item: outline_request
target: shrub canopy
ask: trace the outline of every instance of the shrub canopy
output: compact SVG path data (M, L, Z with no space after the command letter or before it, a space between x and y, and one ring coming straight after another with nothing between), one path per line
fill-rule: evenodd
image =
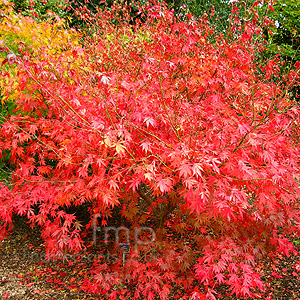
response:
M289 98L286 87L299 81L299 67L285 76L286 86L273 80L279 71L278 60L269 60L262 66L257 63L256 50L262 47L253 36L259 34L256 18L252 18L247 23L236 22L232 29L237 31L236 40L230 42L219 35L214 46L208 40L210 29L208 23L189 16L187 21L178 21L166 7L159 5L146 5L140 8L140 15L147 11L147 22L129 25L127 11L116 7L103 12L99 10L94 21L96 32L83 48L71 43L64 51L53 51L51 44L29 50L22 49L20 57L14 57L17 73L12 80L17 84L15 102L20 113L5 120L0 133L0 157L11 151L10 161L14 168L10 189L2 185L0 191L1 238L5 237L13 213L26 216L33 226L41 226L48 257L63 256L66 252L79 251L84 247L81 224L67 209L70 205L81 206L87 202L90 206L91 220L87 227L91 226L95 214L100 215L102 227L110 222L109 216L114 206L119 206L124 220L132 226L152 226L157 234L157 240L150 245L141 246L130 252L125 261L120 257L109 263L99 259L95 265L94 281L88 279L85 284L87 290L112 298L141 297L167 299L170 290L186 299L214 299L214 286L225 282L237 296L253 296L253 289L263 288L256 266L257 261L265 255L277 251L287 255L295 250L287 237L299 231L299 167L298 124L299 110ZM4 87L6 95L11 94L11 84ZM110 20L119 16L118 25Z

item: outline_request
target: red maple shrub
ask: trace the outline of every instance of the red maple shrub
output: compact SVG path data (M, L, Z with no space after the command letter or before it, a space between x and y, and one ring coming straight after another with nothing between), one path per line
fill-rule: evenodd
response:
M126 260L121 256L109 262L99 259L95 264L93 281L86 279L85 290L113 298L128 299L129 295L136 299L167 299L171 289L174 297L185 299L216 299L216 285L227 284L237 296L252 297L254 290L264 290L255 264L260 259L276 250L287 255L295 251L288 237L299 232L299 147L297 142L299 109L289 100L288 86L298 83L298 68L285 76L285 86L279 80L278 59L258 64L256 53L261 46L256 38L260 33L256 18L251 18L246 24L234 23L232 30L236 37L229 41L221 36L216 39L216 44L209 42L210 26L203 20L195 21L191 15L186 21L176 20L171 11L160 5L146 7L147 15L145 23L138 22L134 27L126 21L126 10L119 14L114 10L99 13L93 21L98 29L83 48L71 46L61 53L54 54L43 47L34 52L34 59L24 50L22 59L18 59L18 94L16 105L20 113L7 119L1 129L0 156L10 151L14 168L10 189L2 185L0 191L1 238L5 237L13 213L26 216L33 226L40 225L48 257L62 256L65 252L80 251L84 246L81 235L81 227L74 214L67 213L66 208L71 205L80 206L89 202L91 219L87 227L92 226L95 213L102 217L102 226L107 225L112 207L119 206L123 217L134 227L152 225L157 235L157 240L151 244L137 247L128 254Z

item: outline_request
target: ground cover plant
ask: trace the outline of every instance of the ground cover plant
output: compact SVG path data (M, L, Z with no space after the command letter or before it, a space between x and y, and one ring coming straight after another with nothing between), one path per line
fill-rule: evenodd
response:
M263 50L261 24L268 24L268 19L260 20L256 2L243 20L237 16L231 20L231 39L219 35L212 44L209 39L211 29L205 17L197 21L191 14L184 20L178 20L166 6L155 3L146 3L139 11L140 16L133 25L130 19L130 5L117 5L90 15L86 11L84 17L94 28L94 34L81 46L71 43L62 51L54 51L48 44L35 48L22 47L12 61L17 71L11 82L3 87L5 97L9 98L14 88L17 113L5 119L0 132L0 157L6 156L9 151L12 170L10 189L1 183L0 196L1 239L9 233L13 214L25 216L33 227L40 226L47 258L58 258L84 249L83 232L96 226L103 227L111 223L110 216L118 210L124 224L132 230L138 227L152 227L157 237L149 243L149 236L145 236L145 245L133 245L135 238L131 236L129 253L125 255L116 247L112 260L100 255L94 263L92 277L87 277L84 283L85 290L112 299L167 299L171 292L174 298L191 299L217 299L216 286L224 284L228 285L232 293L244 297L257 297L264 287L259 275L259 260L274 253L296 254L291 238L299 233L299 140L298 107L290 97L289 87L299 83L299 65L281 78L279 58L270 59L262 64L257 58L257 52ZM69 212L72 206L87 207L90 215L84 227L75 213ZM7 56L15 53L4 40L1 47Z

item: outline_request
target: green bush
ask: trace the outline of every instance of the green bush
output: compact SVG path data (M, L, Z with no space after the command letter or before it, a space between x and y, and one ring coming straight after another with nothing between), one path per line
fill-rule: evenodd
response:
M36 21L48 19L51 17L51 13L49 16L49 11L53 12L60 17L63 18L67 17L67 14L65 10L65 0L11 0L14 4L14 8L15 12L20 13L25 16L29 16L33 17Z

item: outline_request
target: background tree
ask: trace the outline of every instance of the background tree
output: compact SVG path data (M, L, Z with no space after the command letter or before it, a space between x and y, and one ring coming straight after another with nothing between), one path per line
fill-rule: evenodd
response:
M204 16L211 25L214 26L214 33L221 32L226 33L229 23L229 18L232 12L231 2L226 0L212 0L208 1L200 0L182 0L173 2L171 1L166 1L169 5L169 6L174 8L176 13L179 14L185 15L191 12L196 18L200 18Z
M296 0L279 0L274 3L273 8L268 14L270 18L273 22L272 26L268 26L264 31L267 43L266 50L263 56L269 57L273 57L277 55L280 55L282 61L281 74L283 76L291 69L293 69L295 64L300 62L300 3ZM289 88L289 92L292 94L294 99L298 99L300 92L299 86L294 85Z
M51 17L52 16L47 13L48 11L53 12L58 16L62 18L67 17L67 14L65 10L65 0L13 0L10 2L14 3L14 9L16 13L20 13L25 16L30 16L34 18L34 19L38 21L45 20L51 18Z
M269 15L272 19L274 21L274 25L270 28L273 32L266 31L266 36L267 40L270 44L268 51L272 54L280 53L283 58L287 61L291 62L300 61L300 54L299 50L300 44L300 5L299 1L295 0L277 0L273 6L273 10L270 10Z

